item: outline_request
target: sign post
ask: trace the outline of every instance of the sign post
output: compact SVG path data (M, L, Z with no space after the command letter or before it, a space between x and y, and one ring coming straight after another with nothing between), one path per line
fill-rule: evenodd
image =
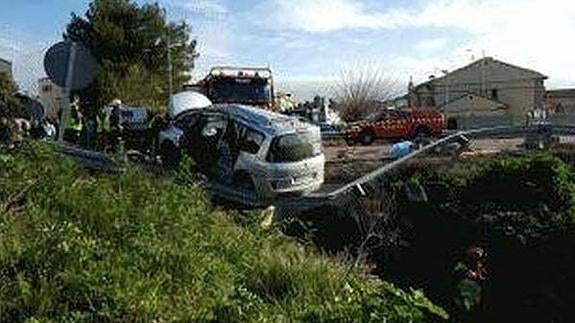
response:
M61 111L58 141L62 145L67 121L70 113L71 97L71 92L83 89L90 85L94 79L96 74L96 62L88 49L80 43L76 42L66 41L55 44L51 47L46 54L44 60L44 66L46 73L52 82L63 88L63 97L61 101Z
M63 89L63 100L61 100L61 110L62 110L60 122L60 128L58 140L59 144L63 144L64 132L66 128L66 123L68 119L68 115L70 114L71 106L71 94L72 80L74 73L74 65L76 58L77 44L73 42L70 49L70 56L68 62L66 77L65 85Z

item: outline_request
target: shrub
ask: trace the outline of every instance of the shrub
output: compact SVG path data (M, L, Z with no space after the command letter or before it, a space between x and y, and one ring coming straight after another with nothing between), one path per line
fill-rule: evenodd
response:
M403 226L403 237L410 243L406 248L395 250L399 255L382 267L389 277L396 277L398 282L425 289L432 299L454 312L453 288L457 283L453 274L454 267L463 257L465 249L472 245L479 245L487 251L487 268L489 276L484 286L482 313L476 313L480 321L505 321L540 322L544 321L565 322L573 321L575 314L570 304L575 295L571 287L575 285L575 275L572 269L575 265L575 179L573 170L561 160L546 154L538 154L519 157L463 162L454 168L446 171L432 171L424 167L410 171L427 190L430 202L415 204L404 201L399 212L409 225Z
M22 150L12 154L0 151L0 295L0 321L49 321L60 322L83 321L196 321L200 322L289 321L323 322L328 321L381 321L385 318L390 322L437 320L447 317L445 312L432 304L418 291L403 292L390 284L368 278L356 271L347 276L343 266L294 243L272 231L238 226L229 216L211 207L201 190L184 188L129 167L125 173L90 175L70 161L55 153L47 146L27 144Z

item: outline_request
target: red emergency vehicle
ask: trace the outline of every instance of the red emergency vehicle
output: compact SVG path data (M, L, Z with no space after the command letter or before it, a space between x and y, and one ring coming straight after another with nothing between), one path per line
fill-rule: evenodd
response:
M370 145L375 139L388 139L392 140L405 139L412 139L424 137L438 136L445 130L445 120L444 116L441 112L434 110L412 108L399 110L391 109L382 110L372 114L362 121L350 124L344 133L344 138L348 144L360 143L364 145Z

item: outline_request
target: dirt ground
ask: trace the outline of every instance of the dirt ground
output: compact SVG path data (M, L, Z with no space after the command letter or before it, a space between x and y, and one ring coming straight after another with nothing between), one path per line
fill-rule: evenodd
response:
M377 142L369 146L348 146L344 143L330 143L324 146L324 152L326 156L325 177L326 187L334 187L356 179L394 160L390 154L392 144L385 142ZM523 151L524 138L514 138L512 139L488 139L472 140L469 150L462 155L468 158L473 158L473 156L497 154L504 152L510 153ZM575 147L575 137L560 137L560 145L567 146Z

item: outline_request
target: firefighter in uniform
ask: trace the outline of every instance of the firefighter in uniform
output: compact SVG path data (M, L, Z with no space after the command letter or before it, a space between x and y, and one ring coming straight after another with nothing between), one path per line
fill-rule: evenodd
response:
M110 116L111 143L112 148L113 152L123 152L123 133L121 111L120 109L122 104L120 100L114 100L112 103L112 110Z
M65 123L66 129L64 129L64 135L65 141L75 144L77 144L79 141L80 134L82 130L82 114L79 107L79 99L75 96L74 102L70 104L70 112L67 117L67 119Z

